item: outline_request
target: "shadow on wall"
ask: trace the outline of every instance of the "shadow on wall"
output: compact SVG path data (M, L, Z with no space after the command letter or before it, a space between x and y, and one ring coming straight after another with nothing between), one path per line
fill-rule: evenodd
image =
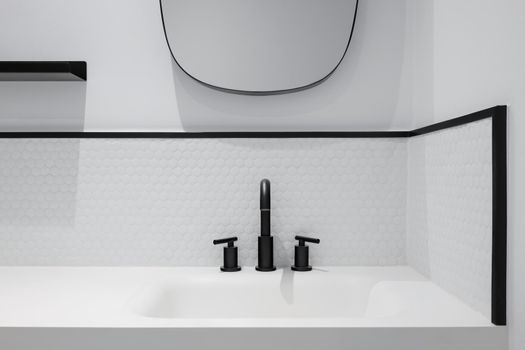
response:
M400 99L408 97L400 90L407 87L403 72L406 52L405 47L406 25L406 1L362 1L359 6L359 10L352 40L346 56L335 73L320 85L304 91L282 95L266 96L250 96L233 94L211 89L195 81L184 73L172 58L173 76L180 118L185 131L224 131L255 130L259 131L288 130L341 130L386 129L393 124L394 115L399 109Z
M86 94L86 82L0 82L0 131L83 131L85 118Z
M434 59L434 2L429 0L412 0L410 8L411 14L409 21L409 33L412 44L413 55L411 60L413 81L410 94L413 101L411 114L413 115L412 127L417 128L434 123L434 70L435 72Z

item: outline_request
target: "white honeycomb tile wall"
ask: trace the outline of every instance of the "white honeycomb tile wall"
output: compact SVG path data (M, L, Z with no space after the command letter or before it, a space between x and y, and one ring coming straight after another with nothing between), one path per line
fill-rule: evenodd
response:
M407 147L405 139L86 139L74 140L52 139L1 139L0 147L0 265L219 265L223 248L211 245L213 238L239 235L240 264L255 265L257 236L259 229L259 181L265 177L272 181L272 229L275 236L277 265L291 265L295 234L318 236L322 243L311 248L312 263L318 265L388 265L405 263L405 243Z
M408 185L407 234L407 262L449 291L455 294L490 318L491 292L492 211L492 181L491 136L492 128L491 119L485 119L480 121L409 139L408 144Z

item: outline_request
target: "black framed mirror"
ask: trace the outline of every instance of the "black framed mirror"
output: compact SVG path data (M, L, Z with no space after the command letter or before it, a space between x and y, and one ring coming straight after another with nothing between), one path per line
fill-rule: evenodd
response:
M348 50L357 14L358 0L159 0L165 35L172 55L181 69L194 79L210 87L234 93L261 95L275 94L299 91L316 85L327 79L338 67Z

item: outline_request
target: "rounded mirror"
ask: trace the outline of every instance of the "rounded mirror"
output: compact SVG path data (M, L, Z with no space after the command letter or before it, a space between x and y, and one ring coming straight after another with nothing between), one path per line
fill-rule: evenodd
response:
M206 85L231 92L250 94L273 94L297 91L319 84L331 75L343 59L351 39L357 11L358 0L160 0L161 11L167 42L174 59L183 71L193 78Z

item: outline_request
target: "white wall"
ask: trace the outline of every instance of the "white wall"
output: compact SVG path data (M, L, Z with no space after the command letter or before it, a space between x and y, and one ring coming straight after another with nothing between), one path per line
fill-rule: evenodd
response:
M410 123L410 83L407 73L407 0L371 0L361 1L355 30L349 52L335 75L317 88L289 95L260 97L234 95L208 89L191 80L174 65L164 38L157 0L1 0L0 5L0 60L86 60L88 64L88 83L0 83L0 127L4 130L50 129L89 130L238 130L403 129Z
M525 169L525 157L521 154L525 147L525 118L525 47L524 43L525 23L525 2L521 0L438 0L413 0L419 2L412 8L415 18L428 18L424 25L420 26L414 45L417 64L414 72L421 72L422 67L432 67L421 74L415 74L414 85L419 87L420 93L428 103L415 107L417 118L414 124L418 126L460 115L498 104L509 104L509 157L509 184L508 277L508 322L510 333L510 349L515 350L522 349L525 342L525 257L522 250L525 246L525 219L522 212L525 207L524 187Z

